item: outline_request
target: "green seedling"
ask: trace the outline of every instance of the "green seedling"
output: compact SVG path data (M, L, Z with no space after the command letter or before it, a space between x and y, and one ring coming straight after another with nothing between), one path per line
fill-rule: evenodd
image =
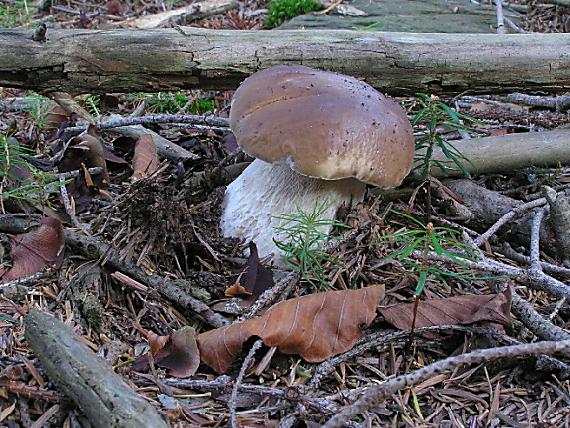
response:
M425 288L427 279L433 276L444 282L448 278L475 279L491 279L491 277L475 277L472 271L465 266L465 261L477 261L477 255L471 247L461 242L459 238L460 234L457 230L445 227L435 227L431 223L425 224L414 217L405 213L391 210L391 212L408 220L413 223L415 228L382 236L372 245L397 248L387 255L387 259L398 260L409 274L418 278L414 295L418 296L422 294ZM445 270L437 264L427 259L428 252L434 252L439 255L446 256L456 264L457 269L453 271ZM423 255L420 259L411 257L415 251Z
M273 239L277 247L285 252L286 262L291 269L298 271L303 279L316 288L323 289L327 287L324 266L327 262L338 266L338 260L323 250L323 245L327 239L335 239L322 231L331 227L345 228L349 227L341 222L331 219L323 219L322 216L328 207L327 202L316 202L314 208L310 211L306 211L297 206L295 214L286 214L276 217L283 221L275 230L283 239Z
M99 121L101 116L99 108L100 102L100 97L96 95L87 95L85 98L85 103L90 114L96 117L97 121L98 119Z
M30 165L27 160L32 154L30 150L19 145L17 141L9 135L0 135L0 197L3 202L9 198L49 204L49 196L53 193L57 193L58 189L56 181L57 179L54 175L39 170Z
M411 122L413 126L424 125L427 130L427 135L416 141L416 152L421 152L416 157L416 163L415 170L420 170L421 179L426 181L431 174L431 169L433 165L441 169L444 174L454 170L458 170L467 177L471 177L464 164L470 161L438 132L440 127L450 130L472 131L472 127L467 124L480 124L477 120L469 116L456 112L437 98L419 92L416 99L402 104L409 115L413 115ZM433 152L436 147L440 149L449 161L448 162L432 159Z

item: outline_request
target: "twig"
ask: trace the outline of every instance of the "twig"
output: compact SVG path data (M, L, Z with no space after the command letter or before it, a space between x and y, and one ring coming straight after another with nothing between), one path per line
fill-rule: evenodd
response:
M492 247L495 252L499 252L506 256L512 260L522 263L530 264L530 257L524 255L516 251L511 247L509 243L504 242L501 247ZM561 275L563 276L570 277L570 269L546 262L542 261L541 266L542 270L551 274Z
M214 327L222 327L230 324L229 320L223 316L211 310L205 303L193 297L188 293L177 283L161 277L157 275L148 275L140 268L127 260L121 261L111 246L93 237L84 236L78 233L66 230L65 235L66 243L72 246L88 257L103 259L105 264L116 270L126 274L135 280L155 290L168 299L192 311L207 323Z
M519 93L512 93L507 96L507 99L512 102L515 102L535 107L543 107L555 109L558 112L570 108L570 95L545 96L541 96L531 95Z
M517 217L535 208L545 205L547 202L545 198L540 198L530 202L520 205L505 214L501 217L484 233L474 240L477 247L479 247L498 231L500 227Z
M357 356L371 349L382 348L377 351L381 352L386 348L396 343L409 341L410 331L383 331L363 336L352 349L344 353L329 359L318 365L315 369L313 376L307 385L310 390L317 390L323 378L334 371L336 366L345 361L352 360ZM419 335L436 332L441 333L452 332L476 333L496 337L500 339L504 337L492 329L476 328L468 326L447 326L434 326L418 328L414 330L415 335Z
M240 369L240 371L232 389L231 396L228 405L230 416L230 420L232 428L239 428L236 411L237 394L238 394L239 387L241 384L245 375L246 370L252 361L256 351L262 346L263 342L262 340L257 340L252 346L249 352L245 358Z
M518 33L523 34L532 34L532 32L527 31L521 28L513 22L510 18L504 17L504 20L511 29Z
M506 34L506 29L504 25L504 18L502 0L499 0L495 2L496 6L497 28L497 33L500 34Z
M49 269L46 269L26 277L20 278L7 282L0 284L0 290L10 287L15 286L25 286L25 287L33 285L37 281L46 277L50 273Z
M570 334L563 329L555 325L551 322L543 317L535 310L533 306L521 297L518 294L513 288L512 291L512 310L519 320L531 331L539 337L546 340L569 341L570 339Z
M169 114L159 114L155 115L150 115L112 119L107 121L103 121L95 123L96 127L100 130L126 126L155 124L164 123L181 123L206 126L212 126L224 128L229 128L229 119L208 115L191 115ZM86 130L86 126L71 127L66 129L66 135L71 135L78 134Z
M329 6L325 9L314 13L316 15L322 15L326 14L341 4L343 0L336 0Z
M465 259L461 259L461 265L470 269L483 271L499 275L507 276L533 288L545 291L559 298L565 297L566 299L570 299L570 286L562 282L543 273L531 279L527 270L505 264L485 257L481 260L475 262ZM439 255L433 252L427 254L428 259L453 264L457 264L457 262L444 255ZM424 259L424 253L416 250L412 254L413 258Z
M536 210L531 224L530 261L529 275L538 275L542 274L542 270L540 262L540 228L543 219L545 215L549 210L549 206L547 205L543 208Z
M338 410L338 406L330 400L319 398L315 398L301 394L297 387L293 387L282 389L259 385L240 384L237 389L243 392L272 397L276 399L282 399L294 402L299 402L314 409L323 414L331 414ZM174 378L170 378L164 379L164 384L174 387L213 392L225 393L232 382L230 377L226 375L222 375L212 381ZM155 383L155 380L149 375L137 373L138 376L144 379L144 383Z
M387 381L379 385L370 387L361 398L354 403L346 407L339 413L334 416L324 424L322 428L335 428L340 427L353 417L376 407L384 401L387 397L396 392L424 381L442 373L448 372L467 364L487 363L506 358L511 359L521 356L534 356L544 354L550 355L558 352L570 350L570 340L563 341L547 341L530 344L515 345L474 351L466 354L451 357L438 361L423 368Z
M60 192L64 205L66 212L69 216L73 225L78 228L86 232L84 226L80 223L75 215L66 187L65 178L60 176L59 178L60 186Z
M254 317L263 309L275 303L278 298L283 295L285 290L297 283L299 276L298 272L290 272L285 277L280 280L272 287L264 291L250 308L247 313L234 322L238 323Z
M79 170L72 170L74 171L69 171L55 174L61 182L62 179L65 180L78 177L84 173L83 171ZM95 175L100 174L104 171L102 167L92 167L87 169L88 173L92 175Z

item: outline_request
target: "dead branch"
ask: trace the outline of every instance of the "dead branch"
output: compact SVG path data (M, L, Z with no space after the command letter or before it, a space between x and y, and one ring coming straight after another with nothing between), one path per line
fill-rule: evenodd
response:
M500 229L503 225L535 208L542 206L546 204L546 199L541 198L536 200L517 206L499 218L486 232L482 234L474 240L475 245L479 247L483 244Z
M300 30L250 31L212 30L179 27L175 29L140 30L48 30L45 43L34 41L30 30L0 30L0 86L30 89L47 92L55 91L103 93L107 92L172 91L195 88L233 89L246 77L258 70L277 64L300 64L344 73L363 79L380 90L399 95L421 92L444 94L457 94L467 90L473 93L504 93L537 89L558 93L570 87L570 71L565 60L570 42L568 34L511 35L481 34L421 34L334 30Z
M157 114L153 115L148 115L124 118L120 117L109 120L96 123L95 125L98 129L102 130L126 126L137 125L143 125L163 123L183 123L195 125L200 125L208 127L214 127L229 128L229 119L210 115L166 114ZM70 135L78 134L86 130L86 126L71 127L66 129L66 136Z
M570 340L563 341L547 341L530 344L514 345L475 351L465 354L451 357L441 360L408 374L402 375L376 386L370 386L363 396L327 421L322 427L327 428L335 428L340 427L353 417L376 407L392 394L403 389L410 387L442 373L448 372L467 364L487 363L498 360L507 359L512 359L522 356L551 355L558 352L570 351Z
M230 416L231 428L239 428L237 417L236 408L237 396L239 388L245 376L246 371L253 359L256 352L263 344L263 340L257 340L252 346L250 350L244 360L241 366L239 373L233 386L230 399L228 403L228 407Z
M550 208L550 222L554 231L559 253L563 263L566 267L570 267L570 192L560 192L558 195L553 189L549 188L546 191L548 196L547 198Z
M516 210L524 204L522 202L481 186L472 180L460 179L456 180L445 180L444 184L461 199L463 205L472 213L467 223L470 228L481 231L493 227L491 234L496 233L495 229L503 224L502 216L508 216L504 219L510 220L508 232L511 241L526 245L530 244L530 219L528 215L516 218ZM541 245L548 250L553 233L548 224L544 224L541 231ZM529 207L533 207L535 203L531 203L521 210L525 211ZM543 201L539 201L536 206L540 206ZM481 241L489 238L485 236ZM512 215L508 213L515 211Z
M499 247L492 247L494 251L502 254L514 261L527 264L530 264L530 257L524 255L516 251L511 247L509 243L505 242ZM541 262L541 266L542 270L551 274L563 276L570 277L570 269L546 262Z
M513 312L524 325L537 336L545 340L563 341L562 340L570 341L570 334L563 329L555 325L551 322L543 317L534 309L532 305L525 300L512 288L512 308Z
M449 141L453 146L469 160L464 163L464 168L474 175L487 173L508 172L532 166L551 166L555 167L559 164L570 164L570 150L568 150L568 143L570 136L570 130L555 130L553 131L509 134L500 136L478 138L475 145L473 139L468 139ZM451 167L454 166L440 149L434 149L433 160L439 160ZM436 176L442 176L444 172L434 166L432 173ZM458 171L452 171L447 175L456 176L463 175Z
M391 345L398 344L402 344L410 340L411 331L380 331L362 337L352 349L344 353L329 359L323 362L316 367L313 376L307 385L310 390L317 390L321 382L324 378L335 370L336 366L345 361L349 361L369 350L376 349L380 352L387 350ZM414 330L414 334L418 336L427 333L456 333L458 332L479 334L492 337L501 341L506 337L491 329L479 328L468 326L458 326L435 326L418 328Z
M542 272L541 274L531 278L528 269L523 269L505 264L485 257L480 260L475 262L465 259L461 261L462 266L472 269L508 277L528 286L534 289L545 291L556 297L570 299L570 286ZM429 260L439 261L452 264L457 263L446 256L430 252L427 256ZM415 258L422 260L426 255L422 252L418 251L414 251L411 255Z
M93 426L104 428L115 426L130 427L150 426L160 428L169 426L149 403L130 388L127 383L102 360L67 326L52 316L37 309L31 309L25 319L26 339L50 377L84 412Z
M520 93L507 94L507 98L509 101L535 107L543 107L555 109L557 111L562 111L570 108L570 95L558 95L550 97L546 96L541 96L524 94Z

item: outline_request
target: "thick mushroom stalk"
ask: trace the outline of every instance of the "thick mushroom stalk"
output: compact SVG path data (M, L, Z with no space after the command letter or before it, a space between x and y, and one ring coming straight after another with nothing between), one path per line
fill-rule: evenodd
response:
M284 237L274 230L284 222L278 217L289 214L293 215L300 210L310 212L315 209L316 204L325 204L326 208L321 216L323 220L334 219L339 208L344 205L349 206L364 200L365 184L353 178L337 180L324 180L303 176L293 171L283 163L272 164L256 159L242 174L227 187L223 204L223 212L220 225L223 235L227 237L235 237L256 243L260 256L274 255L275 265L285 268L285 254L275 245L274 239L282 241ZM330 231L331 226L322 226L321 232L327 235Z

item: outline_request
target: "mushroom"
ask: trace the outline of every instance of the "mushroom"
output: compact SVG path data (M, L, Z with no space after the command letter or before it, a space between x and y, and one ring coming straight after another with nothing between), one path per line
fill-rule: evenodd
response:
M299 209L311 212L319 202L326 202L327 209L322 215L322 219L334 219L337 211L343 204L351 205L363 200L367 183L386 189L397 187L409 173L413 164L414 146L412 127L403 109L396 103L367 84L352 77L296 65L292 66L276 66L253 74L240 85L233 98L230 114L230 126L242 150L256 159L226 189L220 226L223 235L256 242L260 257L274 253L275 264L284 266L284 255L276 246L273 239L280 239L274 229L284 221L278 217L286 214L294 214Z

